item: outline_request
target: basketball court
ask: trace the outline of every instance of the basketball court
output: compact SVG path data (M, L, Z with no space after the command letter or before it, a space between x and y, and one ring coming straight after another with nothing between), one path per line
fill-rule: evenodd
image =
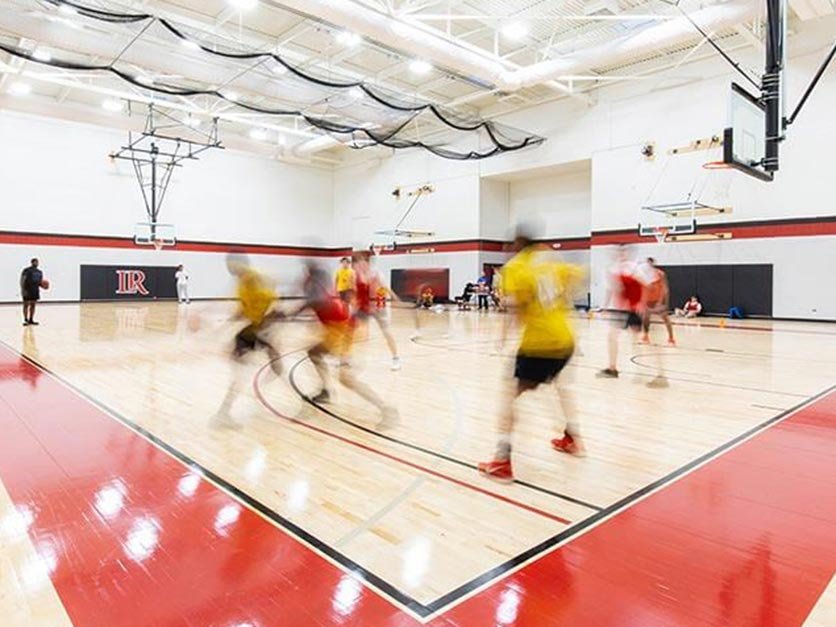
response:
M10 0L0 3L0 352L0 624L13 626L533 625L836 625L836 299L836 216L831 199L836 9L830 2L621 3L232 0ZM552 314L571 331L556 373L539 381L524 368L530 328ZM537 281L529 302L515 274L527 251L560 280L559 305ZM536 387L516 399L508 432L502 416L527 381ZM489 461L507 464L508 476L485 469ZM574 437L584 450L553 444ZM658 281L665 296L648 296Z

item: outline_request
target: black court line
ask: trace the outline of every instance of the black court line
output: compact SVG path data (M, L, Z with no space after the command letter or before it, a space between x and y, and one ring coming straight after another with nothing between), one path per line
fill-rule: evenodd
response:
M636 491L550 538L476 577L427 604L423 604L366 569L200 464L155 435L88 394L55 372L0 340L0 344L32 365L59 381L84 399L179 461L191 470L196 471L226 493L247 505L275 524L322 553L374 586L381 592L423 619L440 612L446 607L537 556L578 535L589 527L629 506L649 493L674 481L691 470L728 450L740 442L775 424L796 411L836 390L836 384L750 429L674 471Z
M292 522L217 474L146 429L90 395L44 365L17 350L4 341L0 340L1 344L13 353L19 355L23 360L54 378L107 415L116 420L180 462L192 471L196 472L235 499L245 504L290 534L308 544L376 588L395 601L424 619L431 612L426 606L344 555L323 541Z
M433 601L427 607L434 613L524 563L580 534L584 530L627 507L651 492L673 482L698 466L713 459L743 441L774 425L803 407L820 399L836 390L836 384L821 392L776 415L657 480L637 490L601 511L581 521L500 565L489 570L479 576Z
M288 378L291 386L300 399L332 418L338 421L370 435L463 467L476 471L478 470L476 465L448 455L380 432L357 423L317 403L304 394L297 385L294 375L299 366L309 359L307 355L295 363L289 371ZM585 507L594 511L602 511L603 507L593 504L572 496L560 493L538 485L518 480L513 480L516 484L547 495Z

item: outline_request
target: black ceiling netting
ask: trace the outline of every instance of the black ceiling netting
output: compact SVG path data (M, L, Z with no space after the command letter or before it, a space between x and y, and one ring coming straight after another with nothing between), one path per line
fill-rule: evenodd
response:
M480 159L541 144L545 138L473 116L359 80L352 80L333 72L291 60L273 52L260 51L169 19L145 13L130 13L109 2L98 0L95 6L71 0L13 0L25 11L27 18L51 20L38 44L51 48L48 60L25 48L0 40L0 50L21 58L70 71L108 73L144 91L154 92L159 100L197 99L211 111L225 105L260 115L296 117L353 148L384 146L395 149L422 148L444 158L460 160Z

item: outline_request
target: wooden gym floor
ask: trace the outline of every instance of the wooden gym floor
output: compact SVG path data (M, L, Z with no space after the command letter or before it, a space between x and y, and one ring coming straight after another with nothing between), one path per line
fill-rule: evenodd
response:
M4 434L0 457L0 612L6 625L112 625L505 624L783 624L832 624L836 617L836 488L836 326L822 323L689 321L676 327L678 347L662 346L663 330L654 326L655 345L633 345L622 336L619 380L597 380L595 372L605 365L608 320L578 317L579 351L566 372L590 454L581 459L551 451L549 441L564 426L553 389L543 389L521 400L514 443L515 485L498 485L477 475L475 465L493 454L497 407L510 382L514 341L501 353L495 347L502 314L473 312L425 313L422 337L411 341L411 311L395 310L393 324L404 367L395 373L377 327L359 333L353 362L358 375L400 409L400 422L380 431L377 411L343 387L327 406L315 407L301 396L315 389L314 372L304 353L316 329L307 322L284 322L273 327L285 374L277 378L261 353L236 372L241 394L231 413L239 428L218 427L211 422L235 373L227 355L237 324L229 321L232 303L42 305L39 328L21 327L18 307L0 307L0 417ZM660 355L671 387L650 389Z

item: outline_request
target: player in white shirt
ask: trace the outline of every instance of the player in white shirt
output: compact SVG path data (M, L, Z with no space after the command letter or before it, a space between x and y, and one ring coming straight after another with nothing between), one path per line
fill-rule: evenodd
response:
M179 265L175 274L177 290L178 303L184 303L189 304L190 301L188 291L189 274L184 269L184 265Z

